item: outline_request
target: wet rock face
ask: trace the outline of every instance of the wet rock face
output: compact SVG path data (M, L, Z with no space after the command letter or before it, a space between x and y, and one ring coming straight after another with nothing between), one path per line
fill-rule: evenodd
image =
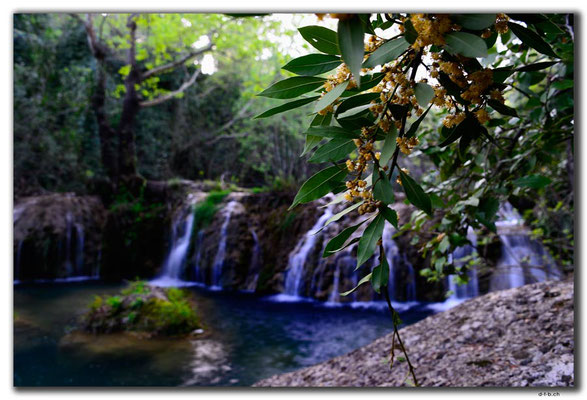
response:
M434 315L400 330L401 335L420 384L424 386L472 387L487 386L491 387L540 386L553 387L574 386L574 323L573 280L538 283L504 291L494 292L468 301L445 312ZM408 372L406 363L398 362L390 369L388 364L389 352L392 345L392 335L387 335L362 348L320 364L291 373L275 376L259 382L255 386L289 387L398 386L406 385L405 378Z
M102 232L106 217L106 213L99 198L91 196L76 196L72 194L53 194L20 199L14 208L14 278L23 281L38 279L52 279L76 276L91 276L98 273L99 268Z

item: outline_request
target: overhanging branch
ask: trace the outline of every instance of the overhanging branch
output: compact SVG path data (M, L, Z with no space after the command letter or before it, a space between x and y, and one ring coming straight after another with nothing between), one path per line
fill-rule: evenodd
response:
M185 82L176 90L165 94L154 99L141 102L138 104L142 107L147 107L157 105L169 100L173 98L177 95L183 92L195 83L197 78L201 74L201 69L197 69L194 73L189 80Z
M153 76L166 72L175 68L181 65L189 60L213 49L213 43L209 43L206 47L193 52L188 53L187 55L173 62L157 67L148 70L141 75L141 80L145 80Z

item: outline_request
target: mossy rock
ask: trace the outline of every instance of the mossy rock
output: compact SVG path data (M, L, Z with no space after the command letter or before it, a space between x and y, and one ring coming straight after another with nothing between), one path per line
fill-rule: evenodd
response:
M83 331L96 334L100 333L129 332L141 332L151 336L163 336L187 334L201 328L200 322L191 293L185 290L174 288L162 288L151 286L143 281L137 281L132 283L118 295L106 297L96 296L93 302L89 305L89 309L80 319L79 327Z

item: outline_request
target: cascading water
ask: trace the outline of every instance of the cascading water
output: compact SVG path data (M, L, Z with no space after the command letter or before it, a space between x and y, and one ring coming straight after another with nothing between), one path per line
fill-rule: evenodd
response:
M185 270L187 255L189 248L193 227L194 219L193 204L188 205L173 222L172 227L171 248L162 267L161 273L152 281L151 284L164 287L185 285L181 278Z
M257 284L261 267L261 248L258 237L255 230L251 227L250 232L254 242L251 258L249 265L248 276L245 285L245 290L252 292L256 289Z
M560 278L561 274L552 258L540 243L530 239L520 215L508 201L500 207L499 214L500 218L496 223L497 230L501 243L501 256L498 262L496 270L492 276L490 284L490 290L500 290L518 287L528 283L540 282L552 278L556 279Z
M212 289L221 289L221 282L226 250L227 232L231 217L236 208L242 206L237 200L231 200L224 209L225 218L221 228L219 246L214 261L212 269Z
M457 285L457 277L453 275L448 276L449 289L452 293L449 299L452 300L461 300L478 296L479 292L478 274L476 264L469 267L467 272L469 280L465 285ZM473 257L476 253L477 237L472 227L468 227L467 234L467 238L471 243L471 245L466 245L456 248L451 255L450 253L448 260L450 264L454 262L455 266L460 268L467 264L470 257Z
M300 297L303 286L304 267L309 254L314 247L319 236L316 234L320 228L322 228L326 221L333 215L331 207L327 207L324 213L307 233L303 236L289 256L285 279L285 294L291 296Z
M397 283L398 277L402 285L405 285L405 294L404 298L407 302L415 300L416 296L415 273L412 265L408 260L405 254L401 254L399 249L393 238L395 230L391 225L386 224L382 236L382 241L389 267L389 275L388 292L392 300L399 300L400 296L398 292ZM374 256L374 266L379 264L378 256Z

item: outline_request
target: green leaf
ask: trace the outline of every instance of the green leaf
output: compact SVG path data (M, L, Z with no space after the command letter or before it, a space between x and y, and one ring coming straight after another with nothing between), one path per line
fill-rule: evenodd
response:
M418 183L406 174L400 169L399 173L402 184L408 200L412 204L425 212L429 215L432 215L432 210L431 201L429 197L418 184Z
M480 31L485 29L489 27L495 23L496 19L496 14L455 14L451 15L451 19L458 24L467 29Z
M362 204L364 203L364 199L350 206L329 218L325 223L323 226L317 233L319 232L331 223L337 221L345 215L352 211L356 209Z
M360 74L364 53L364 27L358 15L351 18L338 20L338 41L342 57L352 74L357 85L360 87L360 82L361 78Z
M414 88L414 92L419 105L423 108L427 106L434 97L435 95L434 89L429 85L425 83L417 83Z
M384 208L380 208L380 212L387 221L393 226L397 229L398 229L398 219L397 212L394 210L388 207L382 207Z
M524 72L528 72L537 71L548 68L558 63L559 62L538 62L540 63L536 63L523 66L516 69L516 71Z
M496 100L491 99L487 101L489 106L490 106L501 114L516 117L518 117L516 110L512 108L507 106Z
M320 97L318 95L313 97L300 99L292 101L270 109L254 117L254 119L266 118L270 116L297 108L307 104L314 101Z
M508 77L512 75L515 71L509 68L505 67L503 68L499 68L493 69L493 81L497 83L503 83Z
M335 114L336 116L354 108L364 105L369 104L373 100L378 99L381 95L378 93L365 93L349 97L341 102L337 108Z
M384 172L379 171L379 179L375 183L373 190L373 195L376 200L380 200L386 205L394 203L394 198L393 189L390 182Z
M332 113L327 113L323 115L317 114L316 114L310 124L311 127L318 126L329 126L331 122L332 118Z
M478 36L464 32L452 32L445 36L446 45L448 50L453 53L457 53L469 58L487 57L488 53L487 46L483 39Z
M288 208L290 210L299 204L306 203L320 198L329 193L332 189L333 184L340 182L346 177L347 173L346 169L342 169L338 166L332 166L318 172L311 177L302 185L294 199L293 204Z
M324 95L316 104L314 108L314 112L318 112L325 108L334 102L344 91L348 85L348 81L339 84L331 90Z
M344 244L350 237L363 223L368 220L364 220L359 223L353 226L349 227L345 229L340 233L331 239L327 244L324 250L322 257L324 258L329 256L343 249Z
M347 157L356 147L354 143L351 139L332 139L332 140L318 148L311 158L307 161L314 163L329 162L335 162Z
M308 43L321 52L332 55L338 55L340 52L338 44L337 33L327 28L313 25L300 28L298 30L302 36Z
M406 40L409 44L413 44L416 40L418 36L418 34L413 25L410 19L407 19L404 24L405 33L404 36Z
M373 68L379 65L382 65L394 60L406 51L411 45L406 41L404 37L400 37L400 38L388 41L375 50L369 57L365 63L363 63L363 68Z
M560 58L552 49L549 44L544 41L537 33L516 23L508 22L508 26L512 31L523 43L532 48L543 54L556 58Z
M368 226L359 241L357 253L357 266L355 270L359 268L363 264L373 255L378 241L382 235L385 223L385 220L382 215L378 214Z
M304 148L302 153L300 157L305 155L306 154L318 145L323 138L323 137L311 135L306 135L306 138Z
M372 273L370 273L368 274L362 278L354 288L346 292L340 293L340 296L346 296L354 292L355 291L363 284L370 281L371 279Z
M396 149L397 144L396 141L398 133L395 125L391 125L390 130L387 135L384 141L379 162L383 166L387 165Z
M419 126L424 119L431 108L433 104L431 104L421 116L412 124L407 132L406 131L405 137L410 137L414 136Z
M327 81L323 78L315 77L293 77L277 82L262 92L257 95L261 96L282 99L293 98L316 89L323 85Z
M316 127L311 127L307 130L306 134L323 137L340 138L352 139L359 138L360 134L359 132L350 131L346 129L340 127L334 126L320 126Z
M449 134L443 142L438 145L441 147L445 147L451 144L468 132L475 129L478 129L479 123L475 116L471 114L467 114L467 117L458 125L452 129L448 128Z
M318 75L331 70L339 66L341 63L340 57L331 55L321 54L311 54L302 56L292 60L281 68L299 75Z
M374 268L372 271L371 283L374 290L379 294L381 289L387 286L389 278L389 265L386 257L382 257L381 264Z
M513 183L516 186L523 187L527 187L535 189L539 189L544 187L550 184L551 180L547 177L539 175L528 175L530 176L523 177L515 180Z

